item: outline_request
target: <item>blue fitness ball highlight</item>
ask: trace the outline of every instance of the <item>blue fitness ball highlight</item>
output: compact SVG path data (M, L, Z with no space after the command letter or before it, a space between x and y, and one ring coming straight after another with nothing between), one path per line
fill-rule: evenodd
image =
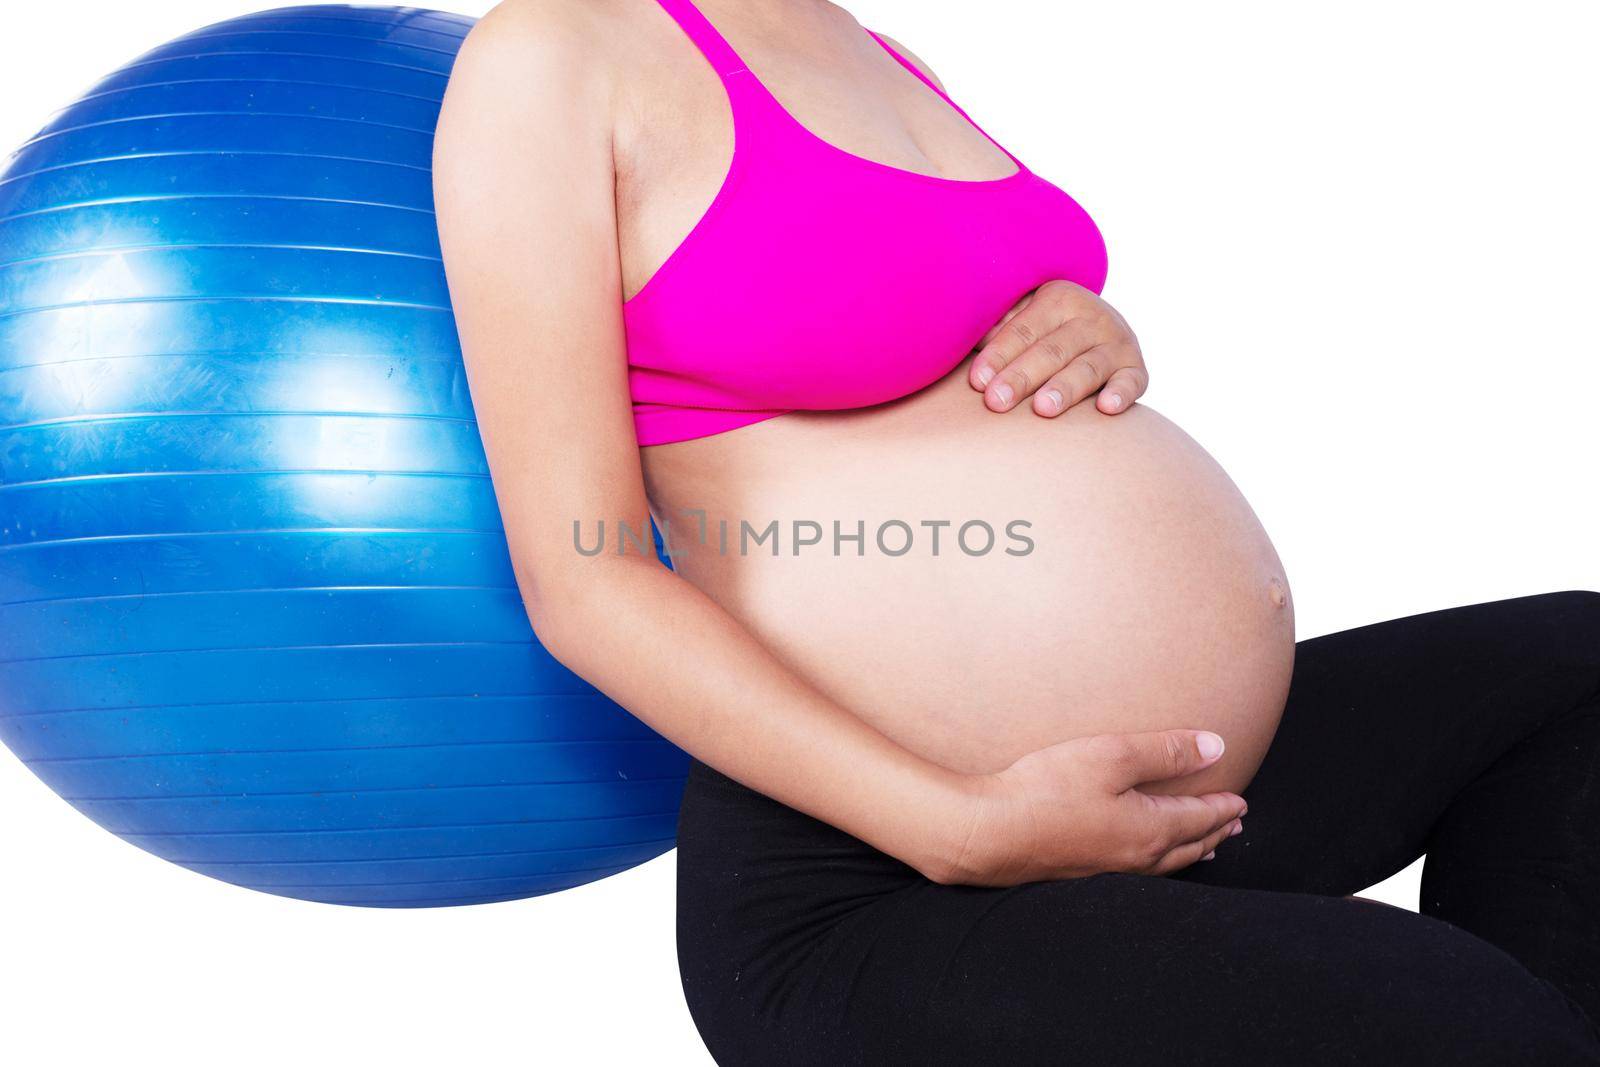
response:
M446 79L471 19L414 8L307 5L214 24L150 51L103 80L15 153L0 180L0 738L51 788L100 825L159 857L233 884L312 901L407 908L524 898L582 884L642 863L671 848L688 757L556 662L534 639L518 592L468 392L432 214L430 148Z

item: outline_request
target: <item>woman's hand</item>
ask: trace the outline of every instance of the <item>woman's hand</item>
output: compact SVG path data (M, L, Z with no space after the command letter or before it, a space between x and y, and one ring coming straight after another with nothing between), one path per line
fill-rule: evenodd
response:
M1148 385L1148 375L1137 339L1122 316L1094 293L1068 280L1053 280L1025 295L979 343L968 374L971 385L984 393L985 405L995 412L1008 411L1031 394L1034 413L1051 418L1099 390L1098 409L1109 415L1123 411L1143 394Z
M1241 796L1223 791L1199 796L1161 795L1139 791L1138 785L1175 779L1211 766L1220 758L1223 746L1219 736L1205 731L1171 730L1158 732L1100 735L1071 740L1025 755L1002 772L974 777L968 820L944 882L999 886L1112 872L1167 874L1209 857L1225 839L1240 832L1246 805Z

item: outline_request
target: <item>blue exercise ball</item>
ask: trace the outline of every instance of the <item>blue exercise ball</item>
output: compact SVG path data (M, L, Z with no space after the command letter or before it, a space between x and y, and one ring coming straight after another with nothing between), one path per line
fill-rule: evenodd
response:
M202 874L278 895L353 905L420 907L522 898L579 885L637 865L671 848L688 757L556 662L535 640L520 598L469 397L432 214L430 149L446 78L471 19L414 8L307 5L220 22L148 52L100 82L15 153L0 181L0 739L77 810L136 846Z

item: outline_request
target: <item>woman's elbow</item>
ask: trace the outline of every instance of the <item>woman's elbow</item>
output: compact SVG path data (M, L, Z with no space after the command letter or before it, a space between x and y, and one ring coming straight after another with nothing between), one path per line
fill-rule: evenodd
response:
M578 620L578 611L583 609L582 594L557 593L550 583L538 583L519 577L525 611L535 636L539 643L558 660L567 665L576 630L581 629Z
M595 647L609 644L608 628L623 626L622 621L630 616L626 582L617 582L613 567L603 565L545 569L532 573L518 568L518 580L526 614L538 642L562 664L581 673L580 664Z

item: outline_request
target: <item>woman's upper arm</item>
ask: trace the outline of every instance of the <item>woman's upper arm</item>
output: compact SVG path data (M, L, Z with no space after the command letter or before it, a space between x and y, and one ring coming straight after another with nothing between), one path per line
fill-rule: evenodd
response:
M584 558L573 549L573 521L582 521L587 539L599 519L647 530L648 515L631 415L620 296L611 135L611 82L594 18L576 0L510 0L479 21L461 50L445 95L434 150L434 186L442 250L473 402L518 579L537 628L547 601L582 585L577 573L607 557Z

